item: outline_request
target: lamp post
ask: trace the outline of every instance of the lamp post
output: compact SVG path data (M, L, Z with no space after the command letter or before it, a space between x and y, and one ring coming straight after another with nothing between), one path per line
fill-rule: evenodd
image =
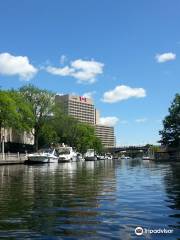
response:
M2 139L2 159L5 160L4 147L5 138L3 134Z

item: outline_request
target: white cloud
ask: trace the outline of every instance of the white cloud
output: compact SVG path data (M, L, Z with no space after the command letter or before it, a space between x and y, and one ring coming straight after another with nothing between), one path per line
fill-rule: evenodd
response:
M147 121L147 118L138 118L140 119L136 119L135 122L139 123L143 123Z
M156 61L159 63L163 63L169 61L175 60L176 58L176 54L175 54L171 52L167 52L169 53L157 54L155 57Z
M82 95L87 98L91 98L92 100L94 93L95 95L96 91L90 91L92 92L87 92Z
M97 124L108 126L115 126L119 120L117 117L113 116L111 117L103 117L99 119L99 123Z
M128 86L122 85L118 85L120 86L116 86L115 89L108 91L103 94L103 98L102 101L109 103L113 103L124 100L134 97L135 98L141 98L146 96L146 91L142 88L132 88Z
M95 79L98 74L102 74L103 72L103 68L104 64L92 60L90 61L86 61L79 59L72 62L71 65L76 71L74 72L72 76L73 76L79 80L80 81L88 81L93 82L97 79Z
M0 53L0 74L5 75L13 76L14 75L19 75L21 79L28 80L34 77L38 70L34 66L29 63L29 61L28 57L24 56L15 56L8 53Z
M104 65L103 63L97 62L93 60L89 61L81 60L83 59L78 59L76 60L71 62L70 65L71 66L66 66L62 68L58 68L50 66L49 66L46 68L47 72L48 72L55 75L64 76L69 76L73 77L78 80L78 83L86 82L91 83L95 82L96 80L97 75L102 74Z
M62 68L58 68L49 66L46 68L47 72L48 72L55 75L66 76L71 75L74 71L74 70L67 66L66 66Z

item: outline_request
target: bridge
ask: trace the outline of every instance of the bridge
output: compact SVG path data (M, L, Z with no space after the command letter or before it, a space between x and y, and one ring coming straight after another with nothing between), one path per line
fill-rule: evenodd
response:
M121 153L125 152L130 153L135 152L133 153L137 152L135 153L140 152L147 153L150 147L150 145L140 146L141 145L137 146L120 146L108 148L108 151L115 154L116 153Z

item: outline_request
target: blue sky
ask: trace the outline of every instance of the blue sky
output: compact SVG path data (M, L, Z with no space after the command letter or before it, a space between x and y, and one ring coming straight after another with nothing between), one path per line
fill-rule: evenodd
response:
M154 0L150 1L142 0L133 1L129 0L75 0L37 0L20 0L16 1L2 0L0 4L0 86L5 89L10 88L17 88L28 83L59 93L74 93L82 95L92 94L95 104L100 111L103 124L115 124L115 129L118 145L154 143L159 139L158 131L162 128L162 120L168 112L168 108L174 96L180 90L180 59L180 33L179 29L180 17L180 2L176 0Z

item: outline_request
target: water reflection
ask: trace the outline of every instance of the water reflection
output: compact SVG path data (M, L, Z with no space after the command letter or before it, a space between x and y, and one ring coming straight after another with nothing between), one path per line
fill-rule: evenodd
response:
M34 165L30 166L24 165L4 166L0 166L0 238L46 239L59 239L59 237L67 238L80 239L92 238L93 239L136 239L134 232L135 226L140 226L148 228L171 227L175 230L173 235L169 235L167 239L178 239L179 229L180 187L180 165L176 164L157 164L152 162L139 160L129 161L124 160L118 161L107 160L107 161L70 163L43 165ZM140 239L164 239L162 235L154 236L150 235Z
M168 197L168 199L169 207L173 209L179 209L180 205L180 163L175 163L177 164L172 163L169 167L170 167L170 171L167 171L167 172L164 179L166 190ZM175 216L180 216L180 211L179 214L175 213Z

